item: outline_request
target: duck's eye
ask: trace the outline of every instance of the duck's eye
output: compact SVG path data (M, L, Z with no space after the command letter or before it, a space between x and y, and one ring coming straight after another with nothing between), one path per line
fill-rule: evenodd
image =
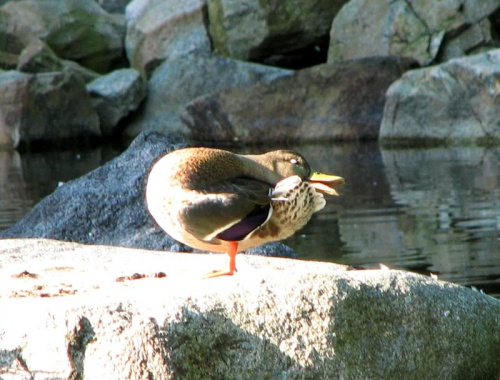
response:
M292 165L296 165L298 164L298 160L294 158L292 158L291 157L290 162Z

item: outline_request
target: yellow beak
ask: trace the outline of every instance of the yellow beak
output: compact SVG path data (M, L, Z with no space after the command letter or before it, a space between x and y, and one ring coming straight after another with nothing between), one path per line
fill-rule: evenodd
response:
M331 186L337 185L341 185L345 183L344 178L334 175L330 175L317 172L313 172L310 177L309 181L314 188L318 191L331 195L338 195L337 191Z

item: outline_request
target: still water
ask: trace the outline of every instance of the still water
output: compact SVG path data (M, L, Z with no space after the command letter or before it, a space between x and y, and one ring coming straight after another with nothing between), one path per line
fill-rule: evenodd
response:
M376 143L291 146L306 156L315 170L343 175L347 182L340 190L340 197L329 197L326 207L306 227L293 237L285 241L304 259L328 261L364 267L377 267L380 262L392 268L400 268L425 273L435 273L441 279L475 287L500 298L500 148L465 147L412 149L383 149ZM119 153L112 149L98 149L93 151L26 154L0 151L0 231L7 228L21 218L39 200L53 191L59 183L75 178L106 162ZM255 148L253 152L272 148Z

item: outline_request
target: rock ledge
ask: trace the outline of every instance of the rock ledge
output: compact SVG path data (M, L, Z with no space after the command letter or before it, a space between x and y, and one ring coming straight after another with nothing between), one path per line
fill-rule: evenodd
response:
M83 378L87 379L206 378L248 379L359 378L423 378L431 372L435 378L499 378L500 366L497 357L500 346L500 301L463 287L404 272L388 270L348 271L342 265L240 255L238 272L234 277L206 280L199 279L202 274L224 264L224 256L173 253L77 244L39 239L0 240L0 308L9 312L0 313L0 374L2 378L31 379Z

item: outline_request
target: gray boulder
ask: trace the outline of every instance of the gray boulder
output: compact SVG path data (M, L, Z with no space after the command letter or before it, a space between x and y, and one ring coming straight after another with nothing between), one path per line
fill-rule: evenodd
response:
M291 71L244 62L218 56L207 57L203 55L192 54L182 58L168 60L162 63L154 73L148 83L148 96L143 107L136 113L131 121L124 130L125 137L130 140L137 136L142 131L176 132L187 136L190 132L180 119L180 115L185 105L196 98L227 87L242 86L268 81L281 76L290 75Z
M329 0L313 1L291 0L265 1L209 0L209 4L210 34L215 48L220 54L243 60L259 60L270 55L284 53L300 49L317 42L327 36L334 16L346 0Z
M500 301L471 289L409 273L387 270L345 271L345 267L333 264L244 256L238 256L239 272L231 278L203 280L200 276L216 266L221 256L158 252L41 240L1 240L0 271L0 310L9 310L0 314L0 370L2 374L16 373L16 378L155 379L421 379L431 377L439 379L498 379L500 375Z
M77 143L101 137L98 116L91 106L90 97L87 93L83 82L78 78L68 73L61 72L43 73L35 75L22 73L15 71L0 72L0 135L4 143L13 147L20 145L28 146L48 142L54 143L63 141Z
M330 36L330 46L328 54L328 62L332 62L369 56L394 55L414 58L422 65L428 64L436 60L439 51L445 51L444 57L449 55L449 49L454 50L455 39L463 39L458 32L469 27L475 28L477 24L482 22L499 8L498 0L487 0L480 2L468 0L426 1L352 0L344 6L333 21ZM491 37L484 36L468 47L471 48L489 44Z
M126 116L132 111L136 110L146 95L146 86L141 77L139 72L133 69L120 69L92 81L86 87L91 97L92 105L99 115L101 131L103 135L108 136L112 135L115 131L114 129L120 120Z
M500 99L498 95L498 77L500 73L500 48L485 53L453 60L437 66L407 72L389 88L379 137L384 140L399 140L403 139L424 140L457 141L464 140L489 142L500 139Z
M203 21L206 17L206 2L202 0L134 0L128 5L126 14L127 20L126 49L131 66L140 71L145 76L149 77L154 69L165 59L182 57L192 53L204 55L210 55L211 51L210 40Z
M88 68L101 73L106 72L124 63L124 47L123 42L125 34L125 19L123 15L109 14L93 1L81 0L62 1L58 0L24 0L6 3L1 9L8 15L10 22L21 25L29 30L31 34L46 42L59 58L75 61Z
M312 141L377 139L382 116L387 88L415 63L411 60L392 58L375 58L328 65L322 65L298 71L291 75L277 78L271 81L250 86L226 88L197 99L187 105L182 118L190 130L192 139L200 141L213 141L229 143L236 141L249 144L291 141Z

